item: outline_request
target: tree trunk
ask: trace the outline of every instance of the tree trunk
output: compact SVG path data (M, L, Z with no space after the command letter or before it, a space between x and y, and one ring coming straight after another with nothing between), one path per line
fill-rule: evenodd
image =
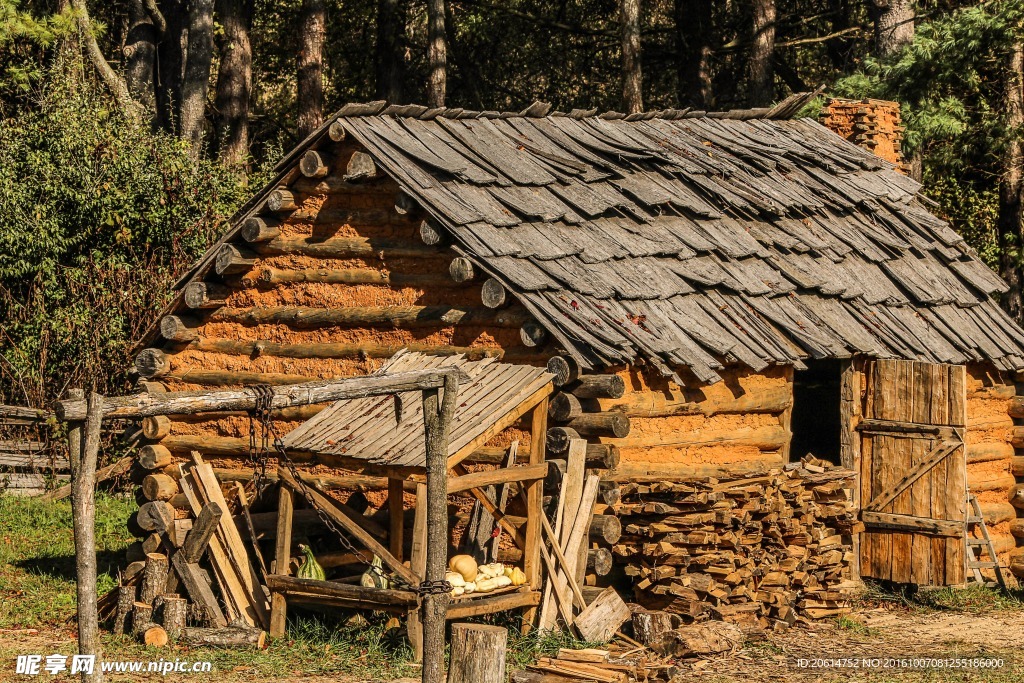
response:
M623 102L627 113L639 113L643 111L641 53L640 22L640 0L620 0L620 18L622 37Z
M444 0L427 0L428 22L428 56L429 72L427 88L427 102L430 107L445 107L447 72L447 43L445 25L445 5Z
M182 91L181 116L181 128L180 137L190 142L192 158L198 158L203 140L206 104L213 53L213 20L214 0L190 0L188 38Z
M218 0L217 10L223 29L223 35L220 41L220 59L215 96L216 128L220 163L231 167L243 165L248 155L249 136L248 121L252 74L252 49L250 39L253 14L253 0Z
M750 76L749 102L752 106L761 107L769 105L774 100L774 74L776 19L777 14L775 0L753 0L753 40L749 64Z
M325 21L326 5L324 0L302 0L300 17L300 30L301 42L298 58L297 88L298 102L297 129L299 138L303 139L319 127L323 120L323 46L325 38Z
M151 112L155 114L155 92L154 71L156 59L156 44L160 34L165 26L159 12L156 13L157 23L147 10L144 0L131 0L128 7L128 29L124 48L126 85L133 98Z
M377 6L376 83L377 97L393 104L401 103L403 99L402 87L405 68L403 48L406 22L406 8L404 0L378 0Z
M1021 270L1019 252L1024 236L1022 202L1024 191L1024 107L1024 43L1017 43L1011 50L1007 72L1004 99L1006 126L1011 136L1004 153L1003 171L999 186L1000 195L997 221L1000 253L1000 274L1011 288L1002 298L1002 305L1015 319L1021 320L1024 313L1021 288Z
M71 7L75 10L75 19L84 44L87 57L97 71L101 79L123 109L133 109L137 107L137 103L133 100L127 86L124 81L110 66L97 43L91 20L86 7L84 0L70 0Z
M156 88L157 118L162 129L173 134L179 134L181 127L181 107L189 18L186 0L162 0L162 9L166 22L166 28L158 46L157 55L157 84Z
M677 49L677 95L680 106L688 106L700 109L706 109L711 106L712 99L710 62L711 58L712 24L712 0L674 0Z
M903 47L913 41L915 26L915 15L913 7L913 0L873 0L873 15L875 30L875 55L883 59L889 58L899 53Z
M88 398L86 420L69 430L69 440L81 436L80 460L72 471L72 506L76 564L76 580L79 654L99 656L101 644L99 634L97 600L97 561L95 537L95 481L100 442L103 397L93 391ZM104 677L98 666L92 674L82 674L83 683L101 683Z

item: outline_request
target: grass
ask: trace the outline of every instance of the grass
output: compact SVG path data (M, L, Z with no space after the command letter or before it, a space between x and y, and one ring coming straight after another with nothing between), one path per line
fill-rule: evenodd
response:
M1017 588L1006 591L977 584L970 584L964 587L948 587L929 589L918 589L906 586L895 586L866 580L867 591L858 601L861 606L868 607L883 606L889 608L899 608L915 611L950 611L974 614L998 610L1024 610L1024 589Z
M841 630L845 630L856 634L866 636L876 634L875 630L856 620L845 615L840 615L835 621L836 627Z
M139 660L180 659L211 661L219 677L230 681L324 675L384 679L419 676L419 667L412 664L412 651L402 632L382 614L370 615L367 622L347 622L352 613L317 614L291 609L286 637L272 642L266 650L241 650L191 649L175 646L173 650L149 650L128 637L104 636L105 659ZM72 636L75 610L75 555L70 502L0 496L0 629L39 629L43 636L32 646L49 649L35 654L73 654L76 650ZM118 567L124 566L123 551L135 539L127 532L126 520L137 507L132 499L102 494L97 495L96 531L100 596L116 585ZM479 618L509 628L508 669L521 668L540 655L554 655L560 647L580 647L588 645L561 633L522 636L518 630L518 615L510 614ZM0 636L0 680L4 680L5 668L26 644L15 645Z

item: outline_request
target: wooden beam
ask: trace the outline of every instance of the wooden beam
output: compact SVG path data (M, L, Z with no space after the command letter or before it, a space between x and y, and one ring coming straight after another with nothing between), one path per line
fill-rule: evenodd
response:
M410 391L436 388L442 386L446 377L463 375L458 369L439 368L382 375L375 375L314 382L274 388L270 407L274 409ZM256 395L250 390L227 390L221 391L170 392L162 394L139 394L131 396L104 398L102 407L104 419L138 418L156 415L176 415L225 410L250 410L256 406ZM71 421L84 419L86 408L84 401L62 400L55 403L55 413L60 420Z
M272 591L281 593L287 596L333 597L353 601L364 606L375 605L385 605L407 607L415 607L417 603L417 594L411 591L389 589L369 588L329 581L322 581L271 574L267 576L268 588Z
M390 329L416 329L428 327L459 325L473 325L515 328L520 326L526 313L524 308L516 307L500 310L448 306L444 305L406 305L404 306L350 307L327 308L300 306L279 306L238 308L224 307L210 312L206 322L225 322L253 326L258 325L279 324L306 329L340 326L385 326Z
M904 514L883 513L871 510L864 510L861 514L861 519L867 528L878 528L951 537L962 537L965 531L965 522L942 520Z
M542 480L547 475L547 463L541 462L536 464L491 470L479 471L460 476L448 478L448 493L452 494L475 488L483 489L487 486L511 482L517 482Z

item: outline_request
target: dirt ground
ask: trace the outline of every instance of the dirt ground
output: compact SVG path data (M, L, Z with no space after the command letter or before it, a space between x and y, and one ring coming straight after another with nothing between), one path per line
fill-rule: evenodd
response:
M1024 610L998 610L980 614L879 608L860 612L841 626L833 622L822 623L810 629L797 628L784 632L752 635L742 650L730 655L707 659L678 661L674 672L677 681L742 681L746 682L861 681L1024 681ZM14 675L14 658L17 653L47 653L67 650L74 632L65 630L0 632L0 681L29 681L32 677ZM358 677L305 675L300 671L269 676L258 656L252 662L219 668L215 660L213 672L219 683L264 683L277 682L328 683L415 683L416 678L381 679ZM209 674L108 674L107 681L209 681ZM133 654L135 658L189 659L188 651L171 653ZM70 680L70 676L51 677L45 674L33 678L52 680ZM988 662L990 668L978 667Z

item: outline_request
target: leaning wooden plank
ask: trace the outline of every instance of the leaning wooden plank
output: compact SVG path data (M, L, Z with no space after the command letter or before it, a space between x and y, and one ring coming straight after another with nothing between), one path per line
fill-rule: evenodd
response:
M245 590L245 595L256 616L258 625L265 629L269 627L269 605L262 587L259 575L254 567L236 526L231 518L222 518L217 530L225 542L228 557L240 579ZM228 509L228 505L211 466L204 462L200 454L194 451L190 457L194 463L193 474L198 476L209 502L215 502L223 509Z
M570 528L570 533L565 543L560 546L565 559L559 572L552 577L555 591L563 591L569 579L575 577L575 564L578 559L580 544L584 542L598 492L600 479L599 475L593 474L586 478L578 509L575 513L575 518Z
M202 612L207 623L214 627L224 627L228 623L220 607L209 583L200 566L196 563L187 562L181 552L173 554L171 561L176 572L187 590L190 597L199 607Z
M613 587L609 587L604 592L576 617L575 625L583 638L588 641L601 643L609 642L621 625L630 619L631 613L628 607Z
M565 523L565 513L573 514L578 509L583 487L583 479L585 472L585 461L586 441L582 439L570 439L565 473L559 492L559 500L555 526L556 539L552 541L553 545L561 547L568 539L572 522ZM556 584L554 580L557 573L551 570L550 575L551 579L545 589L541 609L539 625L541 630L549 629L555 624L555 616L552 610L552 601L551 588ZM564 569L564 557L560 562Z
M318 507L322 511L336 523L373 553L381 558L384 563L404 581L413 586L419 585L420 580L411 570L398 560L382 545L367 532L338 509L331 498L310 487L299 484L289 472L282 468L278 468L278 476L280 481L291 489L301 494L305 491Z
M255 625L254 613L250 614L247 610L248 604L243 587L230 566L222 540L215 535L211 537L209 547L211 564L225 604L227 620L232 623L241 618L251 626ZM196 489L199 485L193 473L193 468L187 468L183 465L179 465L180 475L179 484L188 501L194 515L200 515L206 502L200 499Z
M130 468L134 459L130 457L123 457L118 461L98 470L96 474L96 482L97 484L127 472ZM60 487L49 492L42 496L43 500L60 500L71 495L71 486L69 484Z

